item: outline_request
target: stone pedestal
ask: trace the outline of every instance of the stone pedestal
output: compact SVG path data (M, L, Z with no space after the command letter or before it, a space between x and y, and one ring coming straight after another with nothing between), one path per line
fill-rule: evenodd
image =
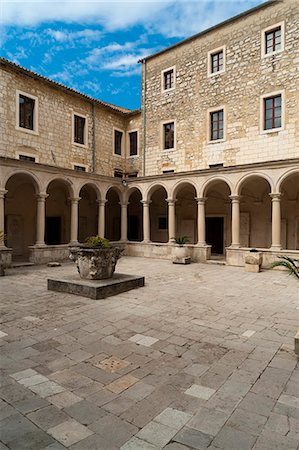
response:
M247 252L245 255L245 270L248 272L256 273L260 272L260 270L262 263L262 252Z

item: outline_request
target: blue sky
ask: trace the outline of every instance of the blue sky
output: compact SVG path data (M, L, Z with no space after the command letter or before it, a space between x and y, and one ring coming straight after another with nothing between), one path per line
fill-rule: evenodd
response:
M151 54L203 30L245 10L260 4L263 0L162 0L158 1L138 0L108 1L90 0L86 1L70 0L53 1L39 0L32 1L22 0L0 0L0 55L40 74L101 100L121 106L134 109L140 107L140 65L136 62L144 56Z

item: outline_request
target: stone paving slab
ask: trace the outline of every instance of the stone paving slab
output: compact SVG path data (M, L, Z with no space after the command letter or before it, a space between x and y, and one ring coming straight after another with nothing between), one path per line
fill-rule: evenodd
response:
M155 450L163 448L170 450L206 449L213 450L296 450L299 442L299 376L298 359L293 352L294 336L298 326L298 283L282 272L264 271L258 274L248 274L241 268L195 264L185 267L172 265L169 261L122 257L118 269L124 273L140 273L148 279L144 289L127 292L100 302L77 296L47 291L48 268L43 266L8 269L7 276L0 279L1 306L0 361L1 374L0 387L0 449L31 450L104 450ZM70 277L74 272L74 265L66 263L59 268L51 268L51 276Z

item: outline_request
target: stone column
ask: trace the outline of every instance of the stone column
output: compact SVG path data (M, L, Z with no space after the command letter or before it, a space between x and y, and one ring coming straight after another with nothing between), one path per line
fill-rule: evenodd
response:
M175 204L176 200L170 199L166 199L166 200L168 204L168 231L169 239L168 243L173 243L175 242L176 232L176 225L175 208Z
M149 209L151 201L147 201L143 200L141 202L143 205L143 243L147 243L151 242L150 239L150 211Z
M80 197L76 197L78 198L71 198L71 235L70 244L73 245L77 245L78 243L78 203L80 199Z
M206 197L201 197L203 198L194 198L197 202L198 206L198 240L197 245L200 246L206 246L206 237L205 216L205 203L207 199Z
M46 193L41 193L36 196L37 198L37 213L36 234L36 246L44 246L45 244L45 205L46 199L49 195Z
M128 225L127 210L128 202L122 202L124 203L120 203L121 207L121 241L125 242L127 241Z
M107 201L108 200L99 200L98 203L99 204L98 209L98 235L103 238L105 237L105 205Z
M5 196L8 191L4 189L1 189L0 192L0 233L2 230L4 234L4 200ZM5 247L3 237L0 236L0 247Z
M231 221L232 238L231 247L235 248L239 248L240 246L240 202L241 196L236 195L232 195L230 196L232 207L232 223Z
M281 248L281 197L282 193L277 193L273 194L271 193L269 194L272 200L272 242L271 249L278 250L282 249Z

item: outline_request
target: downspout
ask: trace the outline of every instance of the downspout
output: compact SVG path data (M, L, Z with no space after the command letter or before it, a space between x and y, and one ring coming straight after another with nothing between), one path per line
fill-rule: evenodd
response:
M92 124L93 122L92 131L92 172L95 173L96 171L96 111L95 102L93 102L92 105Z
M143 176L147 175L146 174L146 61L145 59L142 61L143 65Z

